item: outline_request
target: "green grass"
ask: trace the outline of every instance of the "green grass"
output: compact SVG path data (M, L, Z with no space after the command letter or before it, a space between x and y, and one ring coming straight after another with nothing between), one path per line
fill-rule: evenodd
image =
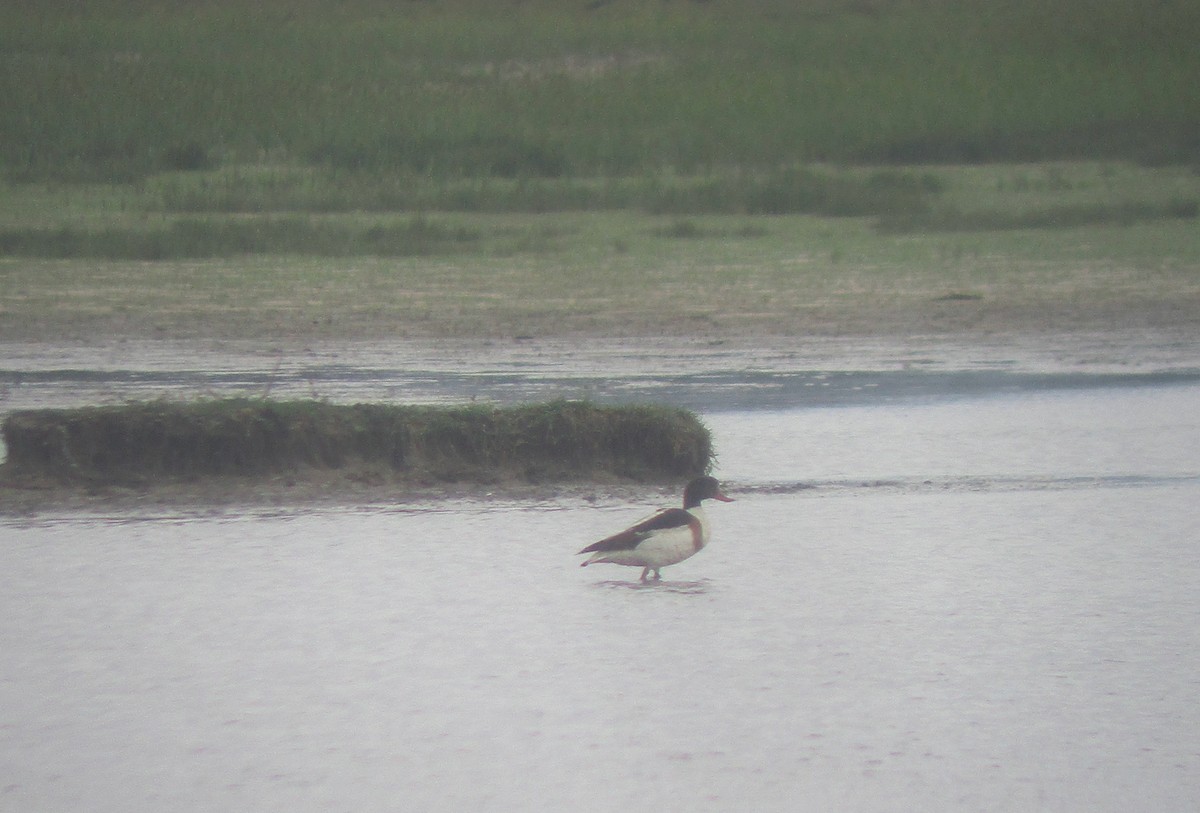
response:
M1004 212L986 211L966 212L950 209L931 212L906 212L884 217L879 224L881 229L901 232L924 231L971 231L1047 229L1067 229L1100 224L1126 226L1141 222L1172 219L1195 220L1200 209L1196 199L1178 199L1161 203L1139 203L1127 202L1063 205L1018 212Z
M660 173L642 176L598 178L477 178L450 180L424 177L402 179L380 174L280 167L234 168L201 173L165 173L150 178L144 187L143 206L170 212L254 213L266 210L320 213L369 211L541 212L632 209L661 214L769 214L805 213L835 216L885 214L924 208L940 190L940 182L932 173L883 168L864 175L826 166L796 166L767 171L721 170L693 176Z
M611 245L643 242L608 213L625 211L645 224L644 232L659 238L728 238L744 250L744 240L770 236L774 216L795 215L858 220L883 233L1014 231L1126 225L1160 221L1195 222L1200 204L1200 173L1185 167L1147 167L1111 161L978 166L868 167L811 166L772 173L729 172L707 176L599 179L482 180L397 188L388 179L356 174L351 178L318 170L223 169L155 176L138 185L0 184L0 257L127 260L177 260L249 256L380 257L476 256L484 259L543 254L557 259L573 252L592 252L590 229L622 225L603 239Z
M345 406L320 402L231 399L189 403L145 402L120 406L15 412L5 418L2 431L9 456L4 466L8 476L48 476L67 481L151 483L157 479L228 475L256 476L314 468L372 467L415 482L492 482L508 479L530 482L624 478L643 480L676 480L707 472L713 458L710 431L688 410L654 406L605 407L583 402L559 401L506 408L486 406L441 407L368 404Z
M479 234L462 227L453 227L418 216L393 222L368 225L333 222L295 217L262 216L246 218L181 218L151 227L110 226L95 231L66 225L55 228L0 228L0 255L36 257L161 260L227 257L251 254L304 254L312 256L417 256L453 251L477 241Z
M580 0L389 2L382 0L268 0L250 7L233 0L178 4L102 0L89 4L9 2L0 14L0 170L12 179L135 181L159 172L270 164L389 175L400 186L412 178L614 178L671 173L702 176L728 168L762 172L819 161L912 163L1093 158L1184 164L1200 158L1200 49L1195 48L1200 6L1190 0L1089 0L990 2L983 0L776 0L591 4Z
M877 224L883 231L979 231L1045 229L1069 229L1090 226L1127 226L1135 223L1161 221L1194 221L1200 209L1200 173L1195 169L1148 168L1113 162L1078 162L962 167L936 172L942 193L925 208L883 212Z

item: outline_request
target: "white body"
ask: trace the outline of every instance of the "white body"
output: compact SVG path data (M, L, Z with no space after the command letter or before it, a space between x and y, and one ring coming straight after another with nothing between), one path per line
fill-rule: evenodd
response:
M691 525L653 531L643 540L631 549L595 552L584 564L607 563L647 568L656 571L660 568L678 563L694 555L709 542L709 527L703 508L696 507L687 510L697 521Z

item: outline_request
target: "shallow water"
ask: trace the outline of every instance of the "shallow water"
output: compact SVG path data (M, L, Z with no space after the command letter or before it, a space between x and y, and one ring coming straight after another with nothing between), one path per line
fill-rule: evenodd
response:
M1200 519L1200 385L1187 375L1073 379L1026 368L991 371L982 389L972 369L949 370L948 383L915 385L899 372L862 392L869 373L791 370L793 395L744 409L763 382L756 377L704 415L718 440L720 474L739 501L709 508L716 539L701 555L665 571L663 584L640 585L635 568L578 567L574 551L655 507L576 499L533 504L473 500L387 508L60 515L0 520L0 808L44 811L669 809L1126 811L1195 809L1200 800ZM706 388L698 378L685 389L703 401ZM845 394L805 399L809 389ZM738 390L731 376L713 391Z
M634 343L629 341L376 343L276 346L237 342L120 342L105 346L0 343L0 413L21 409L117 403L144 399L224 397L318 398L336 402L396 400L412 403L487 401L502 403L559 398L586 398L602 402L662 401L707 412L741 409L784 409L798 405L864 403L954 394L975 395L1039 389L1200 381L1200 337L1113 333L1062 337L1007 337L990 344L927 339L904 341L809 339L744 342L669 340Z

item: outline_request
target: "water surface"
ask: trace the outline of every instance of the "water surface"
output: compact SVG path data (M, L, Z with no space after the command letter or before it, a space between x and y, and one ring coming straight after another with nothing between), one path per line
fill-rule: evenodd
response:
M722 407L703 411L720 447L719 473L739 501L710 507L714 544L652 585L638 584L636 568L577 567L576 550L656 507L654 490L630 504L603 497L531 503L468 500L404 506L69 514L0 519L0 807L16 810L652 810L1190 810L1200 804L1200 520L1200 385L1177 369L1084 380L1024 367L1018 369L952 370L941 386L929 386L928 370L784 370L790 395L754 400L770 370L667 388Z

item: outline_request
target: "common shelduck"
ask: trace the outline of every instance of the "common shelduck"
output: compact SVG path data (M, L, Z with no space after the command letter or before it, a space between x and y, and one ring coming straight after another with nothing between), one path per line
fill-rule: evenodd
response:
M709 541L709 527L701 504L706 498L727 502L734 501L722 493L718 481L712 477L706 476L692 480L685 489L682 508L665 509L623 531L586 547L579 554L592 553L580 566L603 563L642 567L641 581L647 581L652 570L654 579L661 579L660 568L683 561L701 550Z

